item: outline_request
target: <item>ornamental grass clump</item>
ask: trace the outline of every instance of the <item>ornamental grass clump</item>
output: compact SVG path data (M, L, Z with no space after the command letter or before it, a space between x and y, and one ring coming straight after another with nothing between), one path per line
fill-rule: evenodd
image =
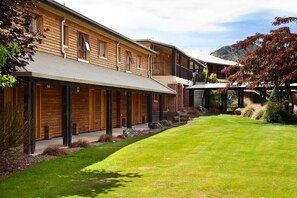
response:
M244 117L246 117L251 118L254 113L256 109L254 105L250 105L246 107L242 110L242 111L241 115Z
M79 140L74 142L70 144L70 147L73 148L78 147L87 148L91 146L89 142L85 140L79 139Z
M52 146L50 146L45 149L42 154L43 155L59 156L63 156L68 154L66 149L64 148L62 148L56 145Z
M28 128L28 123L26 119L25 118L23 109L17 106L8 105L4 105L0 110L0 153L1 153L11 148L14 148L20 146L24 141L25 134Z
M264 115L266 107L267 106L255 105L255 110L251 118L253 119L260 120L264 119Z

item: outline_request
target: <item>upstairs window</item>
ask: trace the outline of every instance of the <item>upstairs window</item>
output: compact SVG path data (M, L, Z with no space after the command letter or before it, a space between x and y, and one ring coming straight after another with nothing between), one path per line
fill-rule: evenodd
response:
M136 66L137 68L141 68L142 67L141 64L141 56L137 56L136 59Z
M107 57L106 52L107 51L106 48L106 42L102 41L99 41L98 44L98 56L101 57L105 57L106 58Z
M29 24L28 31L29 33L33 33L42 32L43 26L42 21L42 17L38 15L33 14L29 14L31 15Z
M126 71L131 71L131 66L133 61L132 58L132 53L130 51L126 51Z
M81 59L89 61L89 55L90 49L89 40L89 36L86 34L79 32L78 35L78 58Z

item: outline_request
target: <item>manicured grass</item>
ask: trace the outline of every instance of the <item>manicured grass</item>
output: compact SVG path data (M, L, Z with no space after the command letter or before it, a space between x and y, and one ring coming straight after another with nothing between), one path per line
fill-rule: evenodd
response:
M44 162L23 173L13 175L0 183L0 197L126 197L297 197L297 126L271 124L234 116L207 116L196 119L184 126L168 130L156 135L131 144L129 141L136 141L136 139L112 144L106 144L95 148L85 149L73 155Z

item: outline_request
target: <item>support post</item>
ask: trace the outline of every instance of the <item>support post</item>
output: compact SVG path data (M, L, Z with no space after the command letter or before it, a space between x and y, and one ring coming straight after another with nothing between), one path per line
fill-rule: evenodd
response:
M182 78L182 56L180 52L179 55L179 64L178 62L179 68L179 72L178 75L177 73L178 77Z
M205 108L209 108L210 106L210 100L209 102L210 98L210 90L206 89L204 95L205 93L205 98L204 96L205 102Z
M238 105L238 108L241 108L241 96L242 98L241 93L242 93L240 88L237 89Z
M62 97L63 99L63 145L65 146L69 146L72 142L72 94L71 87L69 86L64 86L63 89Z
M127 99L126 97L127 112L127 122L126 124L127 128L132 128L132 94L129 90L126 95Z
M153 108L152 104L153 100L153 98L152 94L147 94L147 111L148 121L148 125L152 124L153 120L152 112Z
M112 135L112 92L111 90L107 90L106 93L106 134Z
M219 95L221 95L221 113L225 112L224 111L224 92L223 92Z
M241 99L240 104L240 108L243 108L244 106L244 89L242 89L240 90L241 94Z
M160 94L159 97L159 121L163 120L164 119L163 110L163 95Z
M176 49L172 49L172 76L176 76Z
M194 107L194 89L190 89L189 92L189 105L190 107Z
M24 87L24 103L26 119L28 124L28 128L25 135L24 142L24 153L31 154L35 153L36 133L36 125L35 127L36 119L36 83L34 82L30 79L28 79L28 80Z
M227 110L227 102L228 92L226 89L226 92L224 94L224 112L228 111Z
M260 91L261 103L265 102L266 92L265 88L261 88Z
M221 113L223 113L227 111L227 92L222 92L221 95Z

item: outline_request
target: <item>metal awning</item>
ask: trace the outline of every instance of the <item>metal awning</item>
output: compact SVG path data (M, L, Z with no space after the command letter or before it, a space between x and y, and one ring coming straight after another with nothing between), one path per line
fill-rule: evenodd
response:
M166 94L176 94L176 92L170 88L150 78L129 73L114 70L104 67L96 65L69 59L46 53L41 52L37 52L34 56L34 61L24 68L21 68L17 73L17 77L32 77L55 80L69 82L100 86L123 89L143 91Z
M224 88L233 89L243 89L248 90L247 85L247 84L240 85L240 86L235 83L231 85L233 86L228 86L229 83L200 83L192 86L186 88L186 89L199 90L203 90L210 89L208 90L221 89L226 89ZM289 85L293 88L297 87L297 83L293 83ZM258 86L255 88L265 88L262 86ZM282 85L278 87L285 87ZM273 88L273 85L272 87L269 88Z
M227 87L227 83L203 83L199 84L196 84L192 86L187 88L188 89L195 89L199 90L200 88L200 90L209 89L220 89L225 88Z

